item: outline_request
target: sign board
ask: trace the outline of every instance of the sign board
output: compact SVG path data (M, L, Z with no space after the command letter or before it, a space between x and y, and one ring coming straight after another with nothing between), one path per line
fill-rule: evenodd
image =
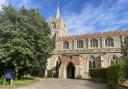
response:
M4 75L4 78L7 79L13 79L15 75L15 72L12 70L7 70Z

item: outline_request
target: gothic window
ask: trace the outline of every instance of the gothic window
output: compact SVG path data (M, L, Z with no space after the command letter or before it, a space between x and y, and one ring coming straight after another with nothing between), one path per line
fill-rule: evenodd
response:
M128 37L125 37L124 40L125 43L128 43Z
M92 63L93 62L89 61L89 68L92 68Z
M60 56L56 62L56 70L57 72L60 66L61 61L60 60Z
M63 43L63 49L69 49L69 41L68 43L67 41Z
M92 39L91 42L91 47L98 47L98 40L96 39Z
M93 68L96 68L96 64L94 60L93 62L93 66L92 64Z
M94 61L89 61L89 68L96 68L96 62Z
M110 65L116 64L118 60L118 57L114 55L110 58Z
M113 38L107 38L106 40L105 38L105 43L107 47L114 47L114 42Z
M95 58L92 54L89 62L89 68L96 68L96 63Z
M56 29L56 24L54 22L52 25L52 29Z
M77 48L83 48L83 40L79 40L78 42L77 40Z

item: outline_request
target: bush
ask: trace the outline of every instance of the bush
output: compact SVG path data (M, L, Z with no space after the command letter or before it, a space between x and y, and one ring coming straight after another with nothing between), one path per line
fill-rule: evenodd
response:
M103 69L90 69L89 72L89 76L90 74L91 78L96 79L98 78L99 79L105 80L109 83L108 84L107 88L110 89L117 89L118 84L120 81L124 81L124 80L128 79L128 60L122 60L124 61L120 61L116 64L109 67L105 69L101 68Z
M119 75L121 68L120 70L120 66L121 65L118 64L114 65L108 68L107 71L107 80L110 81L115 82L113 83L118 83L119 78L120 76Z
M120 73L121 67L119 64L115 64L117 65L114 65L108 68L107 71L107 79L108 83L107 88L110 89L116 89L117 86L119 81L121 72Z
M103 80L105 80L106 82L107 78L106 73L106 69L104 68L100 68L102 69L90 69L89 71L89 75L90 75L92 79L96 79L97 78Z

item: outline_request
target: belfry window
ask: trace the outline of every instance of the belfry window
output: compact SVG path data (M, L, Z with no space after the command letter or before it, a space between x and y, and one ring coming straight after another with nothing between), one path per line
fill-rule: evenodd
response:
M92 39L91 42L91 47L98 47L98 40L96 39Z
M52 28L52 29L56 29L56 25L53 21Z
M114 42L113 38L107 38L106 40L105 38L105 43L107 47L114 47Z
M78 42L77 40L77 48L83 48L83 40L79 40Z
M67 41L63 43L63 49L69 49L69 41L68 43Z

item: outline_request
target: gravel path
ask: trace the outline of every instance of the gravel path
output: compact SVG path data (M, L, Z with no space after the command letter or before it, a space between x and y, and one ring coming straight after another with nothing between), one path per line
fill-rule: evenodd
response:
M19 89L106 89L106 85L104 83L100 83L84 80L76 80L62 79L43 79L37 82L20 88L16 88Z

